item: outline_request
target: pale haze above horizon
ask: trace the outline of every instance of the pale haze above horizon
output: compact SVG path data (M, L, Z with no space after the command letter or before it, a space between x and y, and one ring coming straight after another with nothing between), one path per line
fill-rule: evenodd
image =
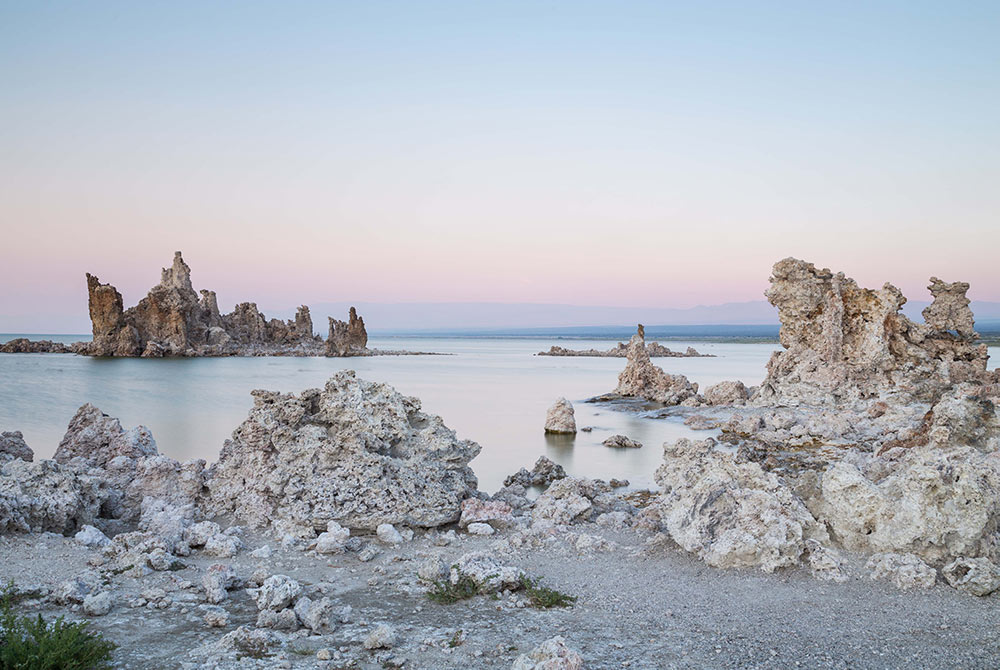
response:
M197 287L216 290L222 309L249 299L266 311L323 303L523 303L665 309L761 301L773 262L791 255L843 273L874 289L891 281L913 301L927 300L928 277L970 282L973 301L1000 300L1000 2L749 3L596 2L414 3L52 3L0 2L0 332L58 332L87 321L85 271L117 287L131 306L152 286L180 248Z

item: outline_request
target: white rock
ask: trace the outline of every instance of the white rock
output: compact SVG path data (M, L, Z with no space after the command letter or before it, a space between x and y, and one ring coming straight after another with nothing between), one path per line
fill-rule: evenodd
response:
M340 553L344 553L346 543L350 537L350 530L342 527L335 521L330 521L327 526L327 531L318 536L316 542L316 549L317 553L325 554Z
M76 541L85 546L93 548L99 548L110 544L110 540L105 534L95 527L90 525L84 525L81 529L74 537Z
M257 591L256 602L259 610L267 610L278 611L290 606L302 590L301 585L295 580L285 575L277 574L266 579Z
M231 566L223 564L212 564L207 570L202 580L202 584L204 588L208 602L214 604L222 602L228 598L228 590L236 587L239 581L236 574L235 569Z
M511 670L583 670L585 666L582 657L576 652L567 646L563 637L557 636L544 642L529 653L520 655L513 664Z
M396 634L394 629L387 624L377 624L375 629L367 636L363 643L365 648L370 650L384 648L390 648L396 643Z
M243 547L242 541L237 537L222 533L219 533L209 538L204 547L204 554L221 558L231 558L236 556Z
M495 532L492 526L487 523L482 523L477 522L471 523L467 526L467 532L474 535L491 535Z
M404 540L401 534L396 530L392 524L386 523L377 525L376 534L379 540L385 544L390 545L396 545L402 543Z
M450 575L450 583L457 584L463 575L471 577L477 582L494 591L499 591L505 588L516 589L520 587L522 578L526 575L520 568L504 565L492 554L485 552L473 552L462 555L451 568Z
M112 599L110 593L106 592L101 592L87 596L83 601L83 609L86 614L90 616L104 616L110 612L112 605Z
M545 423L545 432L559 434L574 434L577 432L575 419L575 412L571 402L562 396L547 411Z
M228 611L221 607L214 605L203 606L205 613L203 617L204 622L210 627L214 627L221 628L225 627L229 624L230 616Z
M891 580L896 587L903 590L914 588L932 588L936 581L936 572L916 555L900 553L883 552L874 555L868 560L866 567L870 572L870 579L884 579Z
M271 557L273 553L269 545L264 545L250 553L250 557L258 559L267 559Z
M958 590L977 596L986 596L1000 588L1000 568L987 558L970 558L960 557L942 568L942 573L949 584Z
M325 632L331 629L331 619L334 609L333 602L327 597L314 601L303 595L295 602L294 611L302 625L315 632Z

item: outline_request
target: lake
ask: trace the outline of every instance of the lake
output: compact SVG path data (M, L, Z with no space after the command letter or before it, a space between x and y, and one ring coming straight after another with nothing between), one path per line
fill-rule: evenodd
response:
M420 397L425 411L439 415L460 437L478 441L484 449L472 464L484 491L495 492L506 476L546 454L573 475L631 480L633 486L650 486L661 459L663 442L686 436L706 436L706 431L690 431L677 419L650 419L581 402L585 399L614 389L625 359L533 356L555 344L577 349L608 349L614 341L590 340L455 338L370 338L369 347L429 351L452 355L346 358L290 358L99 359L61 354L0 354L0 430L21 430L38 457L51 457L77 407L89 401L127 426L142 424L150 428L162 453L181 460L193 458L215 459L223 443L252 407L251 390L258 388L290 392L322 386L327 378L340 369L355 369L362 378L389 383L405 394ZM766 362L778 344L669 341L663 344L681 352L689 345L716 358L658 358L653 361L668 372L684 374L704 387L731 378L754 386L764 378ZM561 395L574 402L578 427L595 426L592 433L578 433L574 439L543 434L545 411ZM618 432L644 443L644 448L623 450L604 447L600 442ZM66 341L82 338L31 335ZM991 348L992 362L1000 350Z

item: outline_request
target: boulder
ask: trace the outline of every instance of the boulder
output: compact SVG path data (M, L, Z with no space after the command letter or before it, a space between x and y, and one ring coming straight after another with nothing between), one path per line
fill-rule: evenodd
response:
M975 558L960 557L942 568L942 573L947 582L956 589L977 596L986 596L1000 588L1000 567L988 559L983 557Z
M215 515L232 515L260 528L280 519L295 522L306 520L319 532L332 520L348 528L373 530L384 523L430 528L459 520L462 501L474 493L478 482L468 464L481 450L477 443L458 439L439 417L421 412L419 399L403 396L388 385L361 380L350 370L336 373L322 389L310 389L297 395L263 391L253 391L255 404L248 417L224 445L218 462L212 466L208 482L211 508Z
M710 565L722 568L739 568L756 567L766 572L798 564L806 549L806 540L813 539L823 545L828 544L827 534L798 497L773 474L766 472L756 463L738 463L732 454L718 449L713 439L696 442L681 438L674 445L664 445L664 462L655 474L663 492L653 503L663 525L682 548L697 555Z
M543 642L529 653L520 655L513 664L511 670L584 670L584 660L578 653L567 646L563 637L557 636Z
M704 392L704 400L706 404L714 406L735 406L744 405L749 397L748 391L745 385L740 381L722 381L707 388Z
M933 587L937 579L936 571L914 554L884 552L873 555L866 564L866 568L870 571L869 577L873 580L883 579L891 581L898 589L905 590L916 588L924 589Z
M575 418L574 416L575 412L571 402L562 396L547 411L545 423L545 432L557 434L573 434L577 433Z
M616 448L641 448L643 444L624 435L616 434L604 440L602 444L607 447Z

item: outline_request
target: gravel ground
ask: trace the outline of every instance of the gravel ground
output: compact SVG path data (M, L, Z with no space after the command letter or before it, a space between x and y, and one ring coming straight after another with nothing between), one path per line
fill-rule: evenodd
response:
M140 579L119 575L105 576L116 603L109 615L90 619L92 626L120 645L114 661L121 668L229 667L360 668L508 668L516 657L558 633L585 658L587 668L1000 668L1000 614L995 596L977 599L940 584L926 591L897 591L891 584L869 581L860 563L851 566L852 579L842 584L818 581L802 569L773 574L715 570L675 547L651 547L641 533L580 524L569 528L615 541L616 549L580 555L563 533L540 548L495 553L504 564L518 566L550 586L580 597L573 608L542 610L514 606L513 598L478 597L447 606L429 601L415 571L427 557L439 553L449 563L469 551L492 551L495 542L513 531L486 538L459 533L459 539L443 547L438 532L419 533L414 540L384 551L371 562L361 562L356 553L327 556L280 547L270 538L246 535L247 550L232 560L196 555L184 558L185 568L175 572L154 572ZM218 663L188 653L244 624L253 627L258 610L245 590L234 590L222 605L231 613L228 627L211 629L202 621L204 597L199 584L208 564L230 562L244 578L262 566L270 574L286 574L354 609L349 621L325 635L293 634L267 657ZM26 588L35 585L51 588L89 568L86 563L100 554L59 535L0 537L0 578ZM361 643L378 622L394 626L398 642L389 650L366 651ZM84 619L79 606L63 607L44 599L24 603L25 610ZM170 603L137 605L138 597L153 587L166 590ZM252 559L248 552L266 542L275 550L269 560ZM317 660L316 651L331 649L332 660Z

